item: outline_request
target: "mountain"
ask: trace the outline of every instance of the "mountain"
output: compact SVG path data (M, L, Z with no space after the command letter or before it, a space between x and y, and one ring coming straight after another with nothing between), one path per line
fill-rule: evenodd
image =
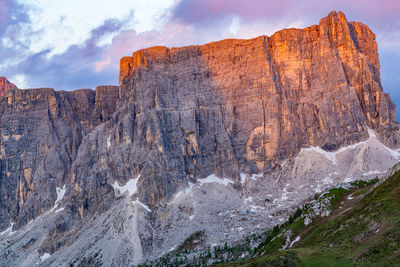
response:
M199 46L176 48L154 47L141 50L121 59L119 86L98 86L96 90L84 89L67 92L47 88L7 91L0 101L1 156L0 161L0 237L1 245L0 264L5 265L113 265L124 266L153 261L171 251L179 250L188 238L202 234L191 247L190 257L208 250L210 246L237 242L251 233L262 233L287 219L296 208L314 194L340 183L383 176L400 159L398 124L395 117L395 107L388 94L384 93L381 85L377 47L374 34L364 23L348 22L343 12L332 12L317 25L302 29L286 29L269 36L262 36L248 40L224 40Z
M270 37L264 36L249 40L225 40L200 46L177 48L155 47L134 52L133 56L121 59L120 84L120 95L134 104L134 112L141 115L136 124L140 131L146 134L146 140L138 140L138 146L146 145L154 155L149 155L146 161L159 162L160 157L167 155L164 166L145 165L143 172L149 173L144 181L158 186L153 188L154 194L142 194L139 198L149 204L170 198L174 191L170 187L181 183L186 177L206 177L212 173L220 177L229 177L238 182L240 173L256 173L269 171L286 159L295 157L304 147L317 146L328 151L334 151L341 147L359 142L368 137L368 127L378 132L383 142L391 147L397 147L399 142L398 129L392 101L382 90L379 72L379 62L375 37L368 27L360 23L348 23L343 13L333 12L320 21L320 25L302 29L281 30Z
M2 76L0 76L0 96L3 96L7 90L16 89L18 89L17 86L12 83L9 82L6 77Z

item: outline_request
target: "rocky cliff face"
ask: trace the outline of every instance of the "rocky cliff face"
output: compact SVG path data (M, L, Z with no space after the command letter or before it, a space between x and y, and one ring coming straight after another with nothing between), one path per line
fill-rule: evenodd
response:
M3 96L7 90L15 89L19 89L14 84L9 82L6 77L2 76L0 78L0 96Z
M115 110L115 105L118 87L97 87L96 92L84 89L71 92L57 91L44 88L40 89L18 90L7 91L4 96L0 98L1 133L0 184L0 228L4 230L11 222L15 222L17 228L25 224L52 207L57 197L56 187L61 187L70 180L71 166L75 159L83 137L87 135L94 127L107 120Z
M201 228L210 233L209 242L225 242L222 238L237 238L242 232L221 232L221 226L229 225L235 229L243 229L243 221L247 224L245 231L256 231L248 225L266 224L266 228L279 222L278 214L326 187L345 180L381 174L398 160L399 135L394 105L381 86L377 46L373 32L364 24L347 21L343 13L332 12L317 25L302 29L282 30L269 37L263 36L248 40L225 40L204 45L178 48L154 47L141 50L121 60L120 86L100 86L94 91L85 89L67 92L50 89L10 90L0 100L1 151L0 166L0 231L20 231L2 244L7 253L0 255L0 262L26 264L38 261L38 255L59 253L58 260L47 262L56 265L74 255L78 261L89 255L102 255L103 263L128 265L159 255ZM265 204L265 197L268 193L272 199L270 204ZM237 217L224 213L238 210ZM16 256L23 246L24 256ZM249 206L254 214L247 216ZM301 192L293 190L304 186ZM104 245L112 241L113 246Z
M166 155L165 166L148 166L152 173L149 177L142 176L139 183L156 184L156 188L167 188L168 183L182 181L182 175L170 175L173 169L190 177L205 177L213 173L237 180L241 172L252 173L267 172L285 160L294 157L303 147L318 146L329 151L366 139L368 127L380 133L384 142L391 147L397 147L399 140L393 102L382 90L379 72L379 61L374 33L362 23L347 22L345 14L332 12L317 25L302 29L291 29L279 31L270 37L264 36L249 40L225 40L204 45L179 48L153 47L135 52L132 57L121 59L120 86L120 95L134 105L135 131L144 139L137 142L148 151L147 161L156 161ZM162 196L168 199L170 192L159 196L143 195L145 203L157 203ZM166 162L173 159L174 163Z

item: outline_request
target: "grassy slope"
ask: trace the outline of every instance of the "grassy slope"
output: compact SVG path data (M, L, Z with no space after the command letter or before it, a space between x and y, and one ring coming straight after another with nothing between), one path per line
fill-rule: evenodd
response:
M323 217L317 217L308 226L304 225L304 215L280 228L273 237L271 241L266 241L258 247L258 255L264 255L242 262L228 263L222 266L400 266L400 171L397 171L394 175L379 185L363 185L348 190L341 188L332 189L329 193L322 196L330 201L331 215ZM292 234L291 242L296 236L300 236L300 241L296 242L290 249L280 250L285 243L284 233L290 230ZM303 215L310 211L310 207L306 207ZM354 199L347 199L350 194Z

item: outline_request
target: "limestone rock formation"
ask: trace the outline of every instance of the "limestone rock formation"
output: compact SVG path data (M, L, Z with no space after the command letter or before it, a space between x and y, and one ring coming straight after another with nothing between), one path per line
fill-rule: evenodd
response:
M153 47L135 52L132 56L121 59L120 84L120 96L133 104L136 136L144 140L134 139L138 146L144 147L148 156L145 162L166 162L160 166L142 164L144 169L138 171L149 173L148 177L142 175L140 183L155 184L157 189L165 188L182 180L182 172L189 177L205 177L213 173L223 177L229 177L237 181L241 172L252 173L267 172L285 160L294 157L304 147L317 146L329 151L367 139L367 127L377 131L387 146L398 147L399 138L394 105L389 96L383 92L380 79L377 46L374 33L363 23L348 22L342 12L332 12L317 25L302 29L286 29L269 36L262 36L249 40L225 40L204 45L179 48ZM161 198L168 199L170 192L163 189L164 194L151 195L147 193L142 196L145 203L157 203ZM174 170L179 170L177 174L171 175Z
M4 97L0 98L1 133L0 184L0 229L6 228L12 220L17 228L29 222L53 206L56 199L56 187L61 187L70 180L71 166L74 161L83 137L87 135L93 128L105 121L114 113L116 99L111 99L117 95L117 86L98 87L95 91L84 89L71 92L57 91L49 88L7 91Z
M364 23L348 22L343 12L332 12L317 25L302 29L284 29L270 36L262 36L248 40L224 40L203 45L178 48L154 47L141 50L121 59L119 86L98 86L96 90L84 89L68 92L50 89L8 90L0 98L0 242L0 248L5 251L0 257L0 265L64 264L68 260L71 265L80 263L89 256L108 265L130 265L159 256L185 240L187 236L201 228L207 234L209 244L225 242L223 238L234 240L244 233L266 229L280 222L286 211L317 192L346 180L381 175L400 158L398 149L400 139L394 104L382 88L379 70L379 61L374 33ZM266 204L265 196L273 200ZM228 224L232 229L223 229Z
M7 90L16 89L18 89L16 85L12 83L10 83L6 77L2 76L0 76L0 96L3 96Z

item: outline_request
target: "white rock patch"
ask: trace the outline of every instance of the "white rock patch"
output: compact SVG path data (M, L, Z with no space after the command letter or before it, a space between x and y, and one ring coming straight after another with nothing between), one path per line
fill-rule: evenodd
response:
M107 139L107 147L108 149L111 145L111 134Z
M240 173L240 180L241 184L244 184L246 180L246 176L247 178L246 174L242 173Z
M385 171L373 170L375 171L370 171L362 173L363 176L367 176L376 174L377 175L386 173L386 171Z
M64 209L65 208L61 208L57 210L56 209L58 208L59 202L63 199L66 192L65 185L63 185L63 188L56 187L57 197L56 202L55 200L55 205L53 207L50 211L50 212L54 210L56 210L56 212L58 212Z
M299 155L304 152L315 152L323 155L335 165L339 165L338 164L336 157L339 154L349 149L355 149L360 146L367 143L368 141L372 139L376 139L376 135L374 131L368 127L368 131L369 137L367 140L359 142L355 144L344 147L332 152L326 151L324 150L319 147L314 147L305 148L301 149ZM400 151L398 150L393 150L385 146L384 146L391 154L394 158L398 159L400 156Z
M245 199L244 200L245 203L247 204L249 201L250 203L253 202L253 197L250 196Z
M189 187L185 188L185 189L180 191L176 193L174 199L178 199L181 196L190 194L192 191L193 186L194 186L196 185L190 182L189 183Z
M249 178L256 181L257 179L258 178L263 177L263 174L254 174Z
M4 235L2 234L7 234L8 232L8 236L13 234L14 232L13 233L12 228L14 224L14 223L10 221L10 225L11 224L9 228L8 228L4 231L0 233L0 236Z
M151 210L148 206L141 202L137 199L136 200L131 202L134 204L138 204L143 207L146 211L151 212Z
M289 247L290 248L297 242L301 239L300 238L298 235L291 243Z
M123 194L126 192L128 192L129 197L130 196L134 195L137 190L137 184L139 178L140 178L140 174L137 178L131 179L123 186L120 186L116 180L113 185L112 185L114 189L119 191L122 195Z
M56 210L54 211L57 213L62 211L66 208L62 207Z
M49 253L45 253L41 256L40 257L41 261L43 261L49 258L50 258L51 255Z
M200 186L202 186L207 183L216 183L221 184L225 186L229 186L227 185L232 184L235 183L229 179L225 178L222 178L222 179L218 177L213 174L203 179L199 179Z

